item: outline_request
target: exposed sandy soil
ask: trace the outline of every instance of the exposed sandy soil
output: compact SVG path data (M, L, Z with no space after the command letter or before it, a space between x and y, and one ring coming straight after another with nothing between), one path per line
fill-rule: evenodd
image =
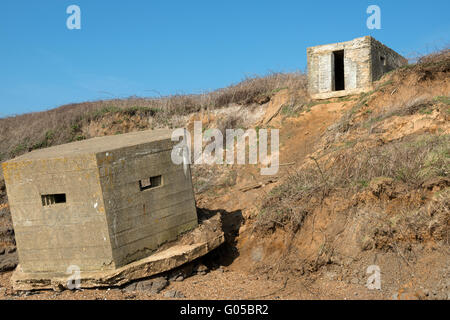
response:
M150 294L143 292L136 292L130 293L120 289L98 290L66 291L62 292L42 291L35 292L30 295L24 294L13 295L10 290L2 290L0 299L29 300L85 300L148 300L171 299L164 297L164 292L171 290L181 291L187 300L215 299L228 300L243 299L247 300L258 299L268 299L272 300L281 299L355 299L363 297L370 299L382 299L380 293L376 291L370 292L368 296L364 286L355 287L341 282L319 281L317 285L327 287L334 294L320 295L315 286L298 279L269 279L263 276L251 276L237 272L231 271L220 272L216 270L202 276L196 275L181 282L173 282L162 292L158 294ZM0 281L1 287L7 287L10 273L3 273ZM349 290L353 294L346 295Z

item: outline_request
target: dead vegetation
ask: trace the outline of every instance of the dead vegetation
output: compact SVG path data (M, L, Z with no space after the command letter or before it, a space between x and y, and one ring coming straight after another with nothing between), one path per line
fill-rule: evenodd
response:
M406 87L424 88L431 81L448 81L450 58L447 50L419 60L417 64L396 70L380 80L374 90L359 96L342 98L336 101L353 103L353 107L322 135L324 142L323 149L308 158L307 163L296 169L290 167L279 185L263 196L263 202L255 219L249 218L258 234L273 240L284 234L289 235L289 239L302 236L308 238L305 246L312 249L308 257L285 253L282 259L290 273L297 265L303 271L309 268L315 272L325 265L346 265L345 272L352 271L343 252L357 241L361 251L391 252L408 265L414 265L416 257L412 244L440 242L448 245L449 236L450 136L440 131L406 135L389 141L377 137L378 125L391 122L396 116L400 118L415 115L427 115L438 112L448 118L449 97L445 95L433 96L419 91L420 95L410 95L408 91L399 92ZM234 113L232 105L241 105L251 111L254 106L268 102L274 93L287 88L293 102L281 107L281 116L297 118L301 112L314 112L313 106L331 101L307 101L305 77L300 74L274 74L267 77L251 78L231 87L200 95L179 95L154 99L135 98L94 102L63 107L43 113L0 119L0 133L10 140L2 142L3 159L37 148L86 138L84 129L87 124L101 121L109 117L113 121L150 118L151 122L141 121L137 129L174 125L173 117L228 107L229 112L216 117L212 125L222 130L246 126L239 114ZM235 168L227 167L193 166L192 172L196 196L209 204L239 184ZM357 240L347 235L346 242L337 243L337 237L357 231ZM315 229L315 220L321 220L321 228ZM264 190L260 182L250 184ZM300 234L306 229L310 234ZM381 107L374 107L381 101ZM352 251L355 257L359 251Z
M360 127L369 127L373 124L384 120L394 116L403 116L412 115L417 113L430 114L437 109L441 112L448 115L450 110L450 101L448 96L441 96L431 97L426 93L416 96L411 96L406 93L403 97L394 97L400 87L405 87L417 85L436 78L446 80L450 71L450 50L447 49L442 51L420 58L417 64L409 65L384 76L379 82L373 91L360 94L358 101L353 108L344 114L341 119L329 129L330 142L350 130ZM386 94L392 101L396 98L394 103L386 104L382 109L375 112L368 107L371 100L377 97L377 94ZM360 116L365 116L366 121L360 121ZM440 103L443 107L438 109Z
M260 76L248 78L237 84L211 92L195 95L175 95L157 98L142 98L134 97L123 99L106 100L67 105L47 111L21 115L0 119L0 162L32 150L36 149L83 139L91 138L84 133L83 128L91 122L100 121L102 118L117 114L122 118L144 119L153 121L140 122L136 129L148 129L156 127L172 127L171 118L186 115L203 110L210 110L229 106L235 104L246 105L267 103L273 94L284 88L289 88L293 92L306 91L306 80L302 72L295 73L273 73L266 76Z
M421 64L438 64L442 63L446 64L448 60L449 58L450 60L450 49L448 46L444 48L433 53L419 57L418 62L419 66Z
M396 104L386 106L374 112L369 108L372 100L377 98L377 94L395 94L401 86L412 86L436 79L448 80L450 69L450 49L445 49L420 58L417 63L398 69L382 78L373 91L362 93L349 111L345 112L339 121L331 126L325 134L326 144L322 153L323 161L313 158L309 165L294 173L282 184L275 188L264 201L257 219L257 227L261 230L274 230L279 227L295 232L300 229L305 218L321 205L324 199L332 194L339 193L342 197L350 198L368 188L376 186L378 182L388 181L401 186L398 193L419 189L426 180L450 177L450 138L449 134L437 135L425 134L417 136L408 136L401 140L386 144L384 142L370 143L371 137L365 137L366 141L349 139L349 133L361 128L369 128L369 136L375 124L395 116L400 117L416 114L431 114L435 109L446 117L449 112L449 96L430 97L426 95L402 97ZM405 83L406 79L413 82ZM394 191L393 197L397 196Z
M257 223L260 228L267 230L272 230L276 227L286 227L292 231L297 231L307 215L312 213L322 202L326 197L336 193L345 198L351 198L356 194L371 188L377 194L377 188L383 188L383 183L397 184L397 189L390 192L389 197L396 197L403 192L407 192L419 188L427 181L441 177L449 177L450 171L450 136L423 135L416 137L410 137L406 140L362 150L355 151L351 148L336 151L326 162L319 163L315 160L307 167L300 170L293 174L281 185L273 189L262 206L262 210L258 217Z
M429 241L434 243L439 242L447 246L449 245L450 223L450 216L448 213L450 202L450 190L448 181L444 183L444 189L433 194L427 203L406 205L394 215L387 214L387 210L383 210L383 207L376 209L371 223L368 227L364 237L363 250L374 248L385 251L403 249L418 243L424 243Z
M441 50L421 57L417 59L417 63L408 65L404 67L394 71L394 79L398 84L402 83L401 79L405 79L409 75L414 74L418 82L422 82L427 80L431 80L439 76L444 73L448 73L450 70L450 48L445 48Z

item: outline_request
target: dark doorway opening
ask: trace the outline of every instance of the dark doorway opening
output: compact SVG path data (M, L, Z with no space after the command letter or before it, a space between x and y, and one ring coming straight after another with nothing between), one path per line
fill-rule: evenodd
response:
M344 66L344 50L340 50L342 51L337 51L333 52L334 56L334 72L335 78L334 76L335 91L345 90Z

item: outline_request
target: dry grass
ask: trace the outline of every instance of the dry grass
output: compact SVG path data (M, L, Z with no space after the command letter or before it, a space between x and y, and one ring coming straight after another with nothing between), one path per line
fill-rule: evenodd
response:
M0 119L0 162L32 150L87 138L82 133L83 126L93 121L98 121L105 116L115 113L122 113L126 115L137 115L141 117L153 117L156 124L167 125L168 119L174 116L184 115L199 111L220 108L235 104L246 105L267 102L274 93L283 88L288 88L296 92L301 92L306 96L306 77L300 72L294 73L273 73L266 76L248 78L237 84L211 92L195 95L175 95L157 98L136 98L105 100L66 105L58 108L42 112L21 115Z
M322 200L332 193L343 193L347 199L366 188L377 178L389 178L404 185L411 190L418 189L425 180L435 177L448 177L450 172L450 139L449 135L441 136L424 135L417 137L406 137L400 141L361 151L356 152L351 148L330 149L331 156L327 162L316 163L290 176L288 180L273 190L262 206L257 223L258 228L265 230L272 230L276 227L282 227L295 232L300 228L306 216L312 213ZM331 147L337 140L351 145L352 141L346 141L347 133L375 121L381 121L392 116L405 116L421 112L428 113L440 102L448 105L448 97L412 97L395 106L387 106L364 121L365 117L360 117L362 109L370 105L372 99L377 91L385 90L392 92L392 87L399 88L407 77L414 78L418 83L428 80L446 78L450 68L450 51L446 49L418 59L417 63L394 71L384 77L373 91L361 94L354 107L345 113L339 121L329 127L326 137L328 143Z
M426 55L423 56L418 59L418 64L423 64L436 63L450 59L450 48L448 45L447 47L443 49L433 53Z
M450 216L449 212L450 198L450 188L448 187L438 192L435 192L429 201L423 205L417 204L406 205L398 208L394 216L386 212L386 208L371 208L371 214L365 219L369 219L364 223L368 226L363 236L364 242L368 244L372 243L369 247L374 247L379 250L396 252L404 261L414 263L416 258L411 249L411 243L417 243L430 241L448 246L449 242L450 226Z
M450 72L450 50L448 47L427 55L422 56L417 59L417 63L408 65L393 72L397 80L405 79L408 75L413 74L413 73L417 75L417 81L422 82L426 80L431 80L439 73L446 73Z
M397 92L399 87L404 86L410 87L415 84L409 80L414 79L417 85L427 80L440 79L446 79L450 70L450 49L443 49L443 50L418 58L418 62L395 70L382 78L376 86L373 91L362 93L354 107L343 115L340 120L331 126L328 131L329 142L335 141L336 139L349 131L358 127L370 125L371 123L381 121L392 116L402 116L429 112L440 102L449 105L449 96L432 97L425 94L418 96L404 96L404 99L393 104L391 102L393 93ZM368 121L364 123L356 121L356 118L360 116L360 111L370 104L371 99L381 92L386 92L390 94L386 106L379 112L371 114ZM404 83L405 79L408 79L409 83Z
M372 181L380 177L393 179L394 182L401 183L408 189L418 189L424 181L434 177L450 177L450 135L437 136L429 135L422 135L378 147L356 152L351 149L337 151L334 157L327 163L317 163L294 174L282 184L274 189L262 206L257 223L261 229L272 229L277 226L287 227L291 232L299 229L305 217L315 209L327 195L333 192L339 192L348 199L353 195L368 187Z

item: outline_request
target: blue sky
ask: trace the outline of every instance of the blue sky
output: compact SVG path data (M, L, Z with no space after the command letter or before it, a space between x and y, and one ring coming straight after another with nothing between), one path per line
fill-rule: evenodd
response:
M2 0L0 4L0 117L53 108L63 104L116 97L165 95L179 93L198 93L223 87L238 82L246 76L261 75L271 71L287 72L306 69L306 47L322 44L344 41L370 34L406 57L416 52L426 53L436 48L449 44L450 26L450 0L415 1L411 0L282 1L246 0L206 1L104 0L44 0L40 1L20 0ZM373 4L381 8L382 30L370 30L366 27L367 7ZM81 8L81 30L70 30L66 27L67 7L74 4Z

